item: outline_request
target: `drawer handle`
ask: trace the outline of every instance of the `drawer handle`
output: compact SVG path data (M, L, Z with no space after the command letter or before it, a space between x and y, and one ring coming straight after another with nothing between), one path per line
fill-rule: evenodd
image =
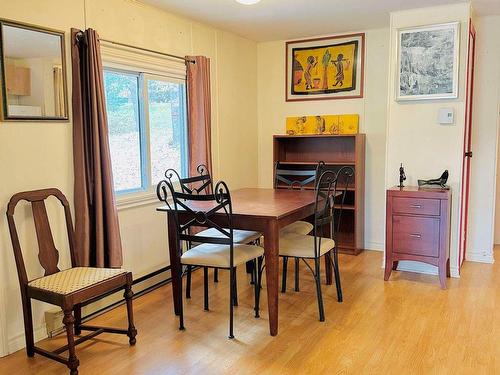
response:
M421 235L419 234L410 234L410 237L419 238L421 238Z
M422 208L422 205L418 204L413 204L409 206L412 208Z

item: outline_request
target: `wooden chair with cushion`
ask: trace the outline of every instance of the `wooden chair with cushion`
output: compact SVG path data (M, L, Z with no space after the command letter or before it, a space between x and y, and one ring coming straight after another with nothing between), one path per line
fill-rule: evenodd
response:
M69 205L65 196L57 189L45 189L19 193L14 195L9 202L7 210L7 218L20 285L24 319L27 356L32 357L37 353L64 364L70 369L70 374L78 374L79 361L75 352L75 346L104 332L128 335L130 345L135 345L137 332L133 323L132 296L132 273L125 270L105 268L78 267L77 256L75 249L75 238ZM31 298L61 307L64 313L63 322L65 326L68 344L51 352L34 345ZM83 325L81 319L81 307L123 288L126 302L128 315L128 329L123 329ZM45 273L43 277L30 280L27 275L20 243L15 223L14 215L16 206L22 200L31 203L39 249L38 258ZM49 197L56 197L64 207L64 211L70 250L72 268L64 270L58 268L59 253L55 246L47 213L45 202ZM87 335L75 339L75 334L80 336L81 330L92 331ZM70 354L67 358L60 355L66 351Z
M198 176L193 176L182 179L175 169L167 169L165 176L170 183L174 186L177 181L179 183L181 191L188 194L204 195L213 193L213 181L208 169L204 164L200 164L197 168ZM234 230L234 239L235 243L246 244L258 244L262 234L256 231L240 230ZM195 233L200 236L206 236L210 237L217 236L221 236L220 232L213 228L209 228ZM191 284L191 275L192 267L187 265L186 273L187 279L186 298L190 298ZM204 267L204 275L205 283L208 284L208 268ZM214 267L214 282L218 282L218 269ZM235 303L238 304L237 300L237 287L235 293ZM251 272L252 284L254 283L253 272ZM208 290L208 285L206 285L204 290ZM205 296L206 301L209 296Z
M162 201L174 212L175 224L177 231L177 250L181 265L226 269L230 271L230 315L229 338L234 338L233 329L233 310L235 303L236 267L250 261L254 262L255 296L255 317L259 317L260 278L257 274L261 275L262 261L264 250L260 246L236 243L234 239L235 231L232 224L232 207L230 193L225 183L221 181L217 183L213 194L197 195L176 191L171 181L163 180L157 186L157 197ZM191 234L189 229L196 226L203 226L217 231L218 235L213 236L196 234ZM180 303L180 330L184 329L182 301L182 287L176 297ZM188 241L194 246L186 248L181 244ZM208 311L208 300L205 299L204 308ZM207 281L205 276L205 296L207 296ZM182 285L182 275L179 275L179 284ZM182 224L179 218L182 214ZM257 267L257 258L260 262Z
M337 172L330 170L323 171L317 181L316 192L313 235L290 233L280 236L280 245L279 256L284 257L292 257L303 261L312 273L315 280L317 295L320 321L325 321L323 302L321 290L320 263L320 258L333 250L333 258L330 257L334 271L338 301L342 302L342 294L338 256L338 249L335 240L336 235L340 227L340 221L346 193L348 189L350 181L354 174L354 170L350 167L343 167ZM310 265L306 260L314 260L314 270ZM336 185L341 178L342 185L340 188ZM343 194L337 194L342 190Z
M276 161L274 172L274 188L298 189L303 190L308 186L309 186L314 188L319 166L320 166L322 162L320 162L316 165L312 164L303 168L299 169L294 165L283 165ZM306 221L296 221L281 229L280 234L282 236L292 233L306 235L312 232L314 225ZM282 284L281 292L285 294L286 290L287 272L288 257L283 257ZM295 259L295 291L299 292L299 259Z

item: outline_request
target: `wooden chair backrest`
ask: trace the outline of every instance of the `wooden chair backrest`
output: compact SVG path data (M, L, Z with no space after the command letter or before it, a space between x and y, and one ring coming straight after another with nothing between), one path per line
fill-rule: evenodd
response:
M45 271L45 276L53 274L60 271L58 267L59 253L55 246L46 209L45 200L52 196L58 199L64 207L65 218L71 255L72 266L76 266L76 260L73 225L68 201L62 192L55 188L46 189L22 192L13 195L8 204L6 213L19 279L21 284L25 285L29 282L24 262L20 243L14 217L15 209L18 203L23 200L31 203L31 205L39 250L38 258L41 265Z

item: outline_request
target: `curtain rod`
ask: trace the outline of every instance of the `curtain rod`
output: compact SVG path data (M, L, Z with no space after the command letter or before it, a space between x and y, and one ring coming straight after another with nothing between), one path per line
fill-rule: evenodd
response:
M130 48L141 50L147 52L153 53L165 56L172 58L179 59L184 61L187 63L191 63L196 64L195 60L191 60L184 57L153 50L145 48L135 46L113 41L100 38L99 39L100 41L125 47Z

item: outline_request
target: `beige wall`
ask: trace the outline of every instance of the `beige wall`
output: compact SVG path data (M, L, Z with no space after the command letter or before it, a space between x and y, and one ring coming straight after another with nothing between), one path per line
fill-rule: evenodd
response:
M284 134L285 118L289 116L327 114L356 113L360 115L360 132L366 133L366 148L365 213L365 249L383 250L384 238L384 207L385 130L386 124L389 29L366 30L365 91L363 99L293 102L285 102L285 41L258 43L258 164L259 186L264 187L272 187L273 164L272 135L277 134Z
M453 275L458 276L458 232L460 187L462 163L465 105L464 98L467 49L467 30L470 13L469 3L439 7L418 9L391 13L391 42L389 76L389 96L387 136L386 187L397 185L398 180L398 170L400 163L404 163L407 177L406 185L416 185L418 178L433 178L439 176L445 169L449 170L450 176L448 183L451 187L453 194L452 204L451 265ZM461 37L460 41L459 98L454 100L424 101L404 103L395 101L397 69L397 53L398 29L401 28L442 23L460 21ZM455 122L454 126L442 126L437 123L438 109L443 108L454 108ZM400 268L410 269L433 273L436 269L415 263L400 262Z
M95 28L103 38L179 55L200 54L212 58L212 129L214 174L216 178L224 178L231 188L257 185L257 129L255 125L257 118L256 102L257 94L257 54L256 43L229 33L162 12L157 9L127 0L86 1L86 15L83 1L47 0L43 1L29 0L16 1L0 0L0 17L66 31L67 60L70 64L69 45L69 31L71 27L84 28L86 20L87 27ZM7 202L11 195L19 191L54 186L60 188L72 201L73 191L72 148L72 130L71 121L67 123L0 123L0 169L3 173L0 188L0 211L5 212ZM134 276L138 277L168 264L165 218L154 210L156 203L140 207L121 209L119 213L124 255L124 266L134 272ZM2 213L0 221L0 354L18 349L24 345L21 305L17 277L5 217ZM22 244L31 251L27 263L32 275L42 275L36 256L36 241L27 208L20 208L17 216L21 229ZM61 214L54 214L52 224L61 257L60 266L65 269L69 264ZM34 303L34 323L37 339L44 336L43 312L49 305ZM55 205L51 205L49 213L54 212Z

